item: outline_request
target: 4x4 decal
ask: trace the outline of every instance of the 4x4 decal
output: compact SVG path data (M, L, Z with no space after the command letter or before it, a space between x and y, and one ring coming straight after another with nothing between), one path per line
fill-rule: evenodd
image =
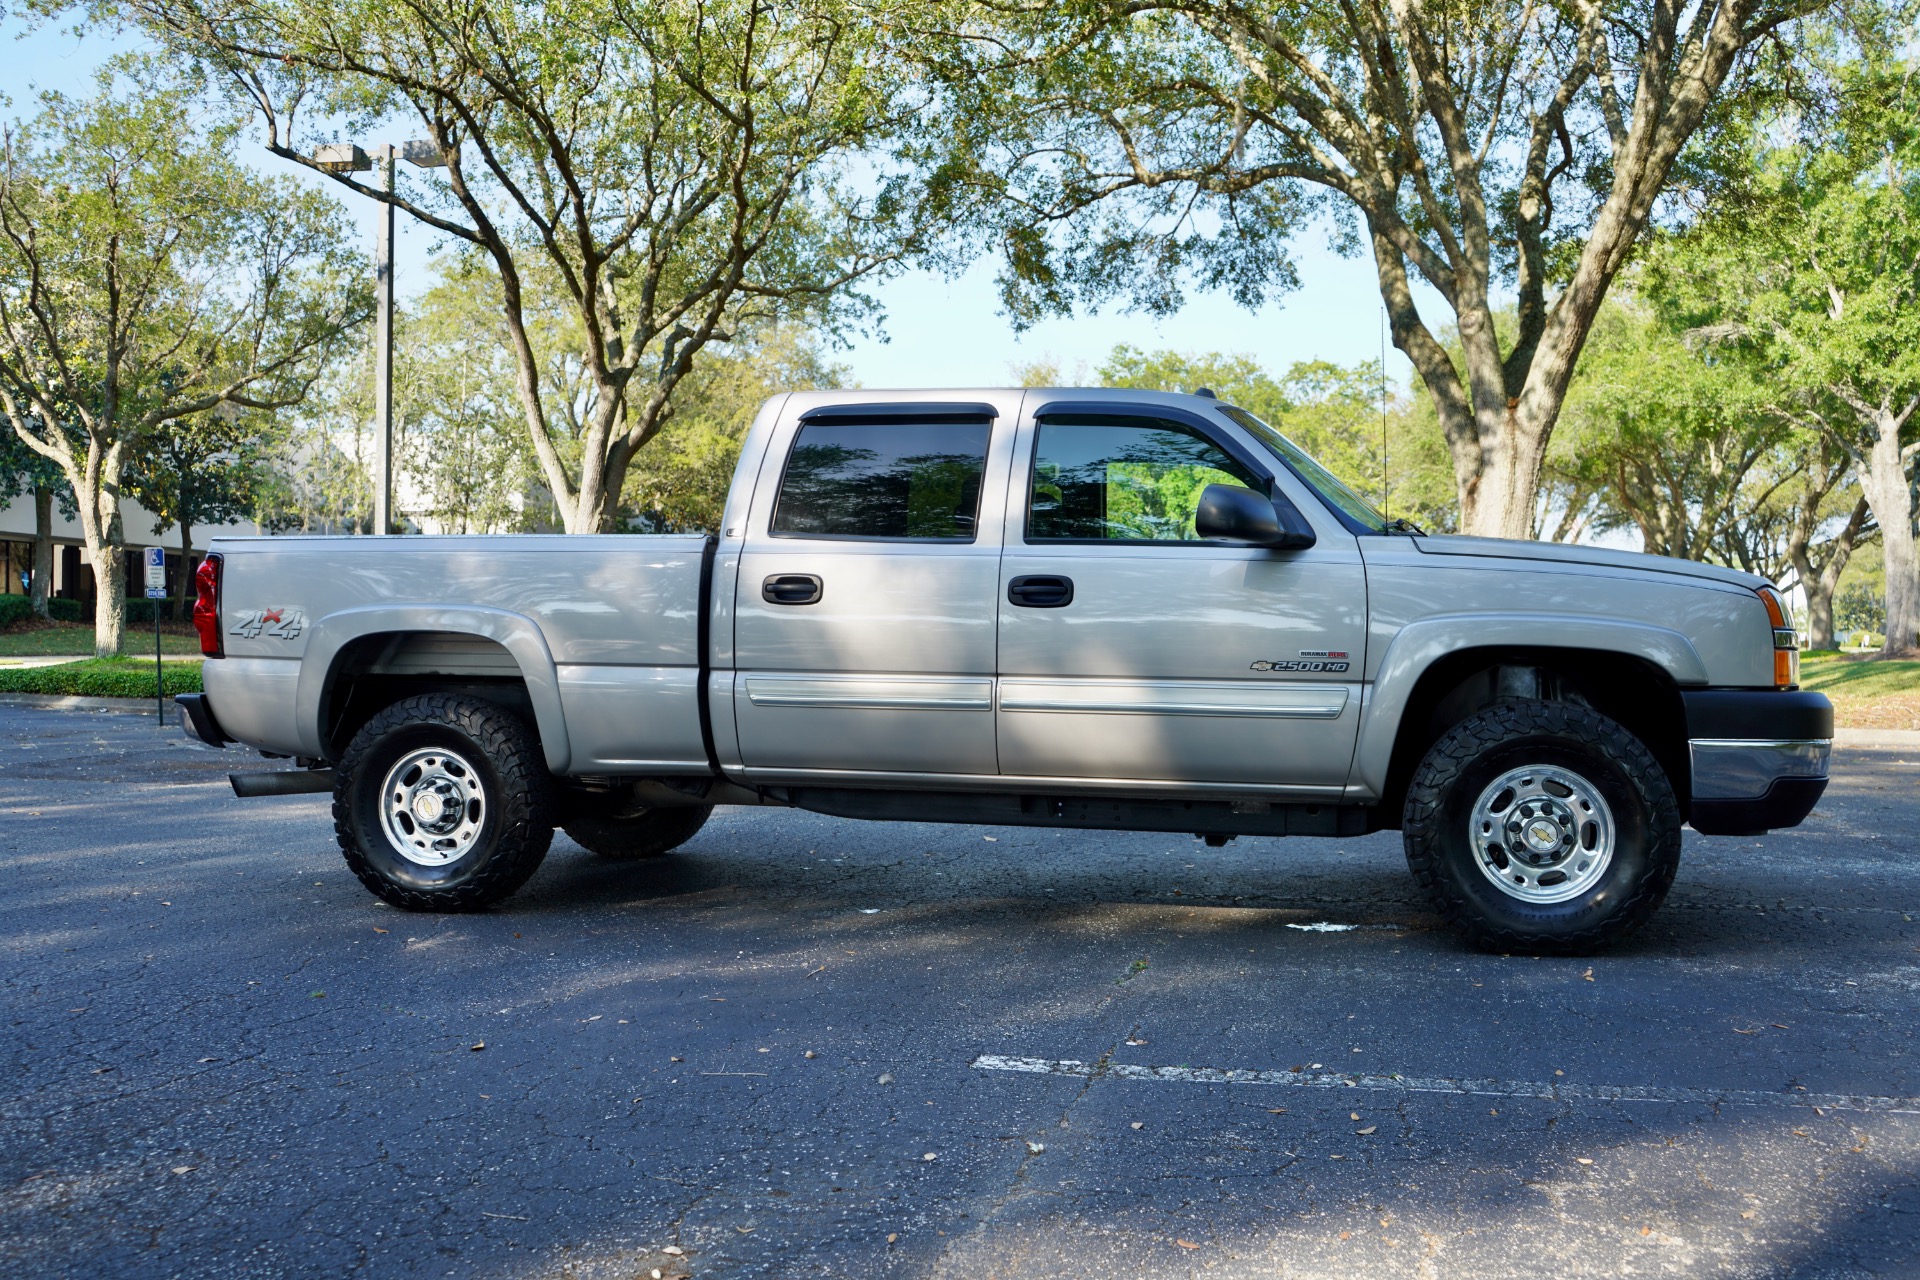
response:
M229 634L248 639L264 636L275 639L294 639L304 631L306 622L303 610L282 607L241 611L235 623L229 630Z

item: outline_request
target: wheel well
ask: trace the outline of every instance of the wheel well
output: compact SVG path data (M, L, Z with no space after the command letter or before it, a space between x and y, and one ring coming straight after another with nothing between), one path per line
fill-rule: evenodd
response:
M1533 698L1582 704L1618 722L1647 746L1667 775L1685 818L1690 792L1685 713L1676 684L1667 672L1643 658L1607 651L1550 648L1470 649L1447 655L1422 674L1402 712L1382 800L1383 815L1396 827L1412 775L1429 748L1454 725L1501 700Z
M513 655L500 643L477 635L447 632L385 632L360 637L343 646L335 658L321 697L320 716L323 743L329 759L337 760L359 729L381 710L405 698L426 693L450 693L490 702L520 715L538 740L538 726L525 680Z

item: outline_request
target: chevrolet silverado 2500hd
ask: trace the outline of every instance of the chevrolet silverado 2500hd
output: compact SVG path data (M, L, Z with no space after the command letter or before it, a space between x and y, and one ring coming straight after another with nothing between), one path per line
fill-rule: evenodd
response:
M716 804L792 806L852 818L1191 832L1216 845L1236 836L1343 836L1400 828L1413 874L1446 918L1480 945L1553 951L1586 950L1619 938L1656 909L1676 875L1683 822L1704 833L1756 833L1801 822L1826 786L1833 714L1824 696L1797 691L1796 640L1779 593L1762 579L1721 567L1594 548L1434 536L1384 518L1268 423L1206 395L1060 390L787 393L768 401L747 433L718 536L220 538L199 574L205 693L181 699L193 733L299 759L309 771L235 776L241 794L328 790L346 861L374 894L409 910L470 910L505 899L535 871L557 825L590 851L614 858L658 856L693 837Z

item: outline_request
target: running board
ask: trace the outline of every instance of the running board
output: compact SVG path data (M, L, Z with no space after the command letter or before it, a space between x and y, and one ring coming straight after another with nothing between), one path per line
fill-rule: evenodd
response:
M874 820L1189 833L1210 837L1257 836L1358 836L1382 829L1379 810L1370 806L1264 801L1168 800L1151 798L944 793L789 787L783 789L795 807L832 816Z

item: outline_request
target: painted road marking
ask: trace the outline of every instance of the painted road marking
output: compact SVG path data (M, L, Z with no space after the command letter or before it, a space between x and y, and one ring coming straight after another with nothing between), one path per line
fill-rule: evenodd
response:
M1329 1089L1360 1089L1445 1095L1543 1099L1566 1102L1627 1103L1822 1109L1920 1115L1920 1098L1905 1097L1676 1088L1476 1079L1454 1079L1395 1075L1119 1064L982 1054L970 1063L975 1070L1088 1078L1202 1084L1277 1086Z

